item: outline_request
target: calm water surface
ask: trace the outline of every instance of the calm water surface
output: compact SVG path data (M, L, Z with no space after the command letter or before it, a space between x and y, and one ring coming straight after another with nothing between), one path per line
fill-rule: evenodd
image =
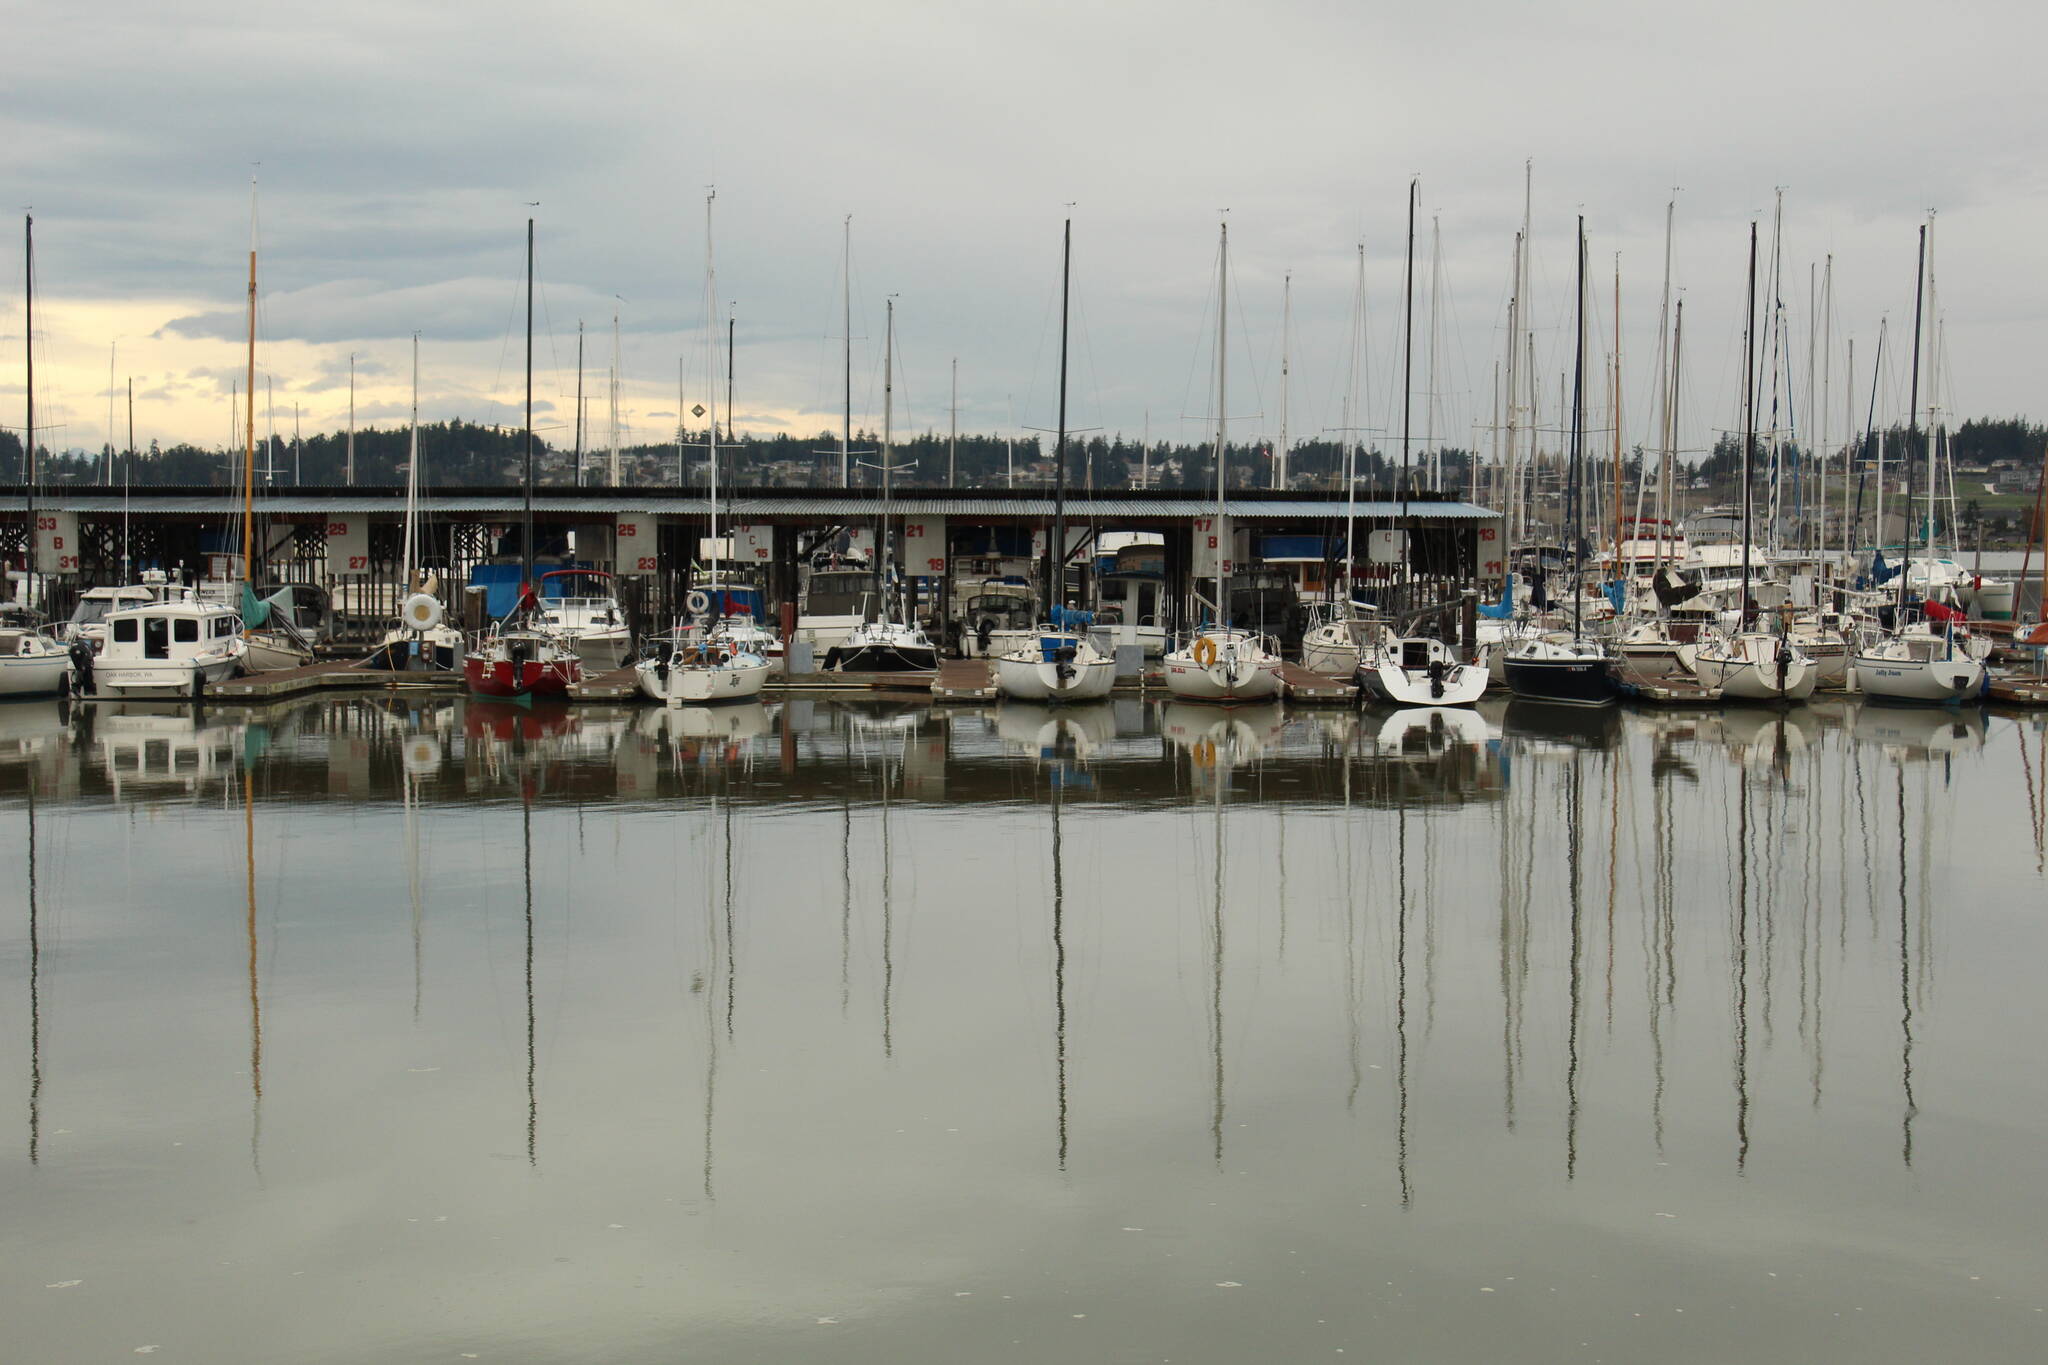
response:
M2039 1361L2048 1345L2048 1069L2043 1069L2048 731L2032 719L1820 705L1787 713L1582 715L1491 705L1474 715L1209 710L1126 701L1071 715L818 701L703 714L328 700L262 712L0 710L0 1197L0 1312L8 1361L600 1361Z

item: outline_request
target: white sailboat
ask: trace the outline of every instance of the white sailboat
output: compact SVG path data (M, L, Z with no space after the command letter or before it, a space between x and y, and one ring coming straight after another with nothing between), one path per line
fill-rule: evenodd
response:
M401 550L401 581L404 593L397 624L388 631L368 661L372 666L398 671L449 672L461 669L464 650L463 634L448 622L445 607L438 594L438 577L421 572L419 564L418 507L420 457L418 411L418 333L413 336L412 394L405 509Z
M1719 689L1724 701L1793 702L1811 696L1820 672L1784 631L1755 629L1756 606L1752 590L1752 466L1755 443L1755 359L1756 225L1751 223L1748 298L1745 326L1744 428L1742 466L1742 556L1735 631L1705 633L1692 653L1693 670L1701 684Z
M1884 701L1954 704L1980 694L1985 681L1984 665L1961 647L1950 624L1909 619L1913 611L1908 599L1908 574L1897 575L1897 597L1891 608L1893 629L1867 632L1850 660L1857 686L1870 698ZM1921 330L1921 310L1926 278L1926 225L1921 228L1920 260L1916 264L1915 328L1909 418L1917 417ZM1905 504L1908 510L1908 541L1911 535L1915 454L1910 442L1906 463ZM1931 488L1926 528L1928 559L1933 559L1933 517Z
M937 670L937 648L908 610L888 535L888 509L892 494L893 416L893 296L888 302L885 336L883 440L879 458L883 481L881 511L876 540L874 615L849 630L842 645L827 656L825 667L843 672L924 672ZM891 597L895 597L904 619L891 618Z
M0 629L0 696L53 695L69 691L73 675L72 655L63 645L39 629ZM26 584L34 585L41 576L37 517L34 502L34 470L33 269L33 217L25 214L25 334L27 413L22 442L22 475L26 498ZM24 589L24 602L33 601L32 594Z
M753 700L759 696L771 668L766 658L729 638L716 635L708 618L677 625L664 649L634 665L641 691L670 706ZM706 198L707 391L709 406L709 479L711 578L716 582L719 562L719 519L717 371L718 336L712 231L713 191Z
M1063 228L1062 287L1062 320L1058 425L1055 446L1055 502L1051 547L1054 568L1047 586L1052 600L1047 622L1018 648L997 656L994 681L1001 695L1019 700L1045 702L1089 701L1107 696L1117 676L1114 659L1094 646L1087 633L1089 614L1071 612L1064 602L1066 539L1064 498L1066 478L1067 331L1071 252L1071 219Z
M1224 626L1229 552L1229 532L1224 518L1227 459L1227 358L1228 238L1226 221L1220 231L1217 352L1216 519L1218 539L1215 557L1215 624L1196 631L1185 645L1168 653L1163 660L1167 686L1175 696L1186 700L1231 703L1263 701L1277 697L1282 689L1281 660L1264 636Z
M1364 329L1365 247L1358 245L1357 276L1348 343L1344 477L1346 496L1344 555L1337 600L1318 610L1312 617L1301 646L1302 664L1309 671L1335 678L1348 678L1357 671L1368 635L1377 630L1376 608L1353 599L1357 437L1360 423L1358 380L1362 357Z

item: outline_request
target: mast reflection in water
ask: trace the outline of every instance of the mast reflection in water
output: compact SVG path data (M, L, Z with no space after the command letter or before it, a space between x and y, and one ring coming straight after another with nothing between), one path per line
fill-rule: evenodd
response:
M1127 699L1062 713L805 697L719 711L504 707L410 697L245 710L0 708L0 791L18 895L0 941L6 1083L27 1125L10 1149L9 1350L27 1360L120 1353L160 1340L195 1358L369 1357L418 1340L488 1356L671 1353L680 1334L705 1358L987 1359L1286 1356L1735 1358L1765 1339L1799 1359L2027 1358L2037 1337L2047 1195L2032 1177L2048 1088L2034 1057L2048 728L1996 714L1881 712L1840 699L1777 713L1549 710L1519 702L1456 712L1215 710ZM257 1275L267 1312L232 1322L208 1309L207 1274ZM441 1285L475 1280L520 1308L450 1320Z

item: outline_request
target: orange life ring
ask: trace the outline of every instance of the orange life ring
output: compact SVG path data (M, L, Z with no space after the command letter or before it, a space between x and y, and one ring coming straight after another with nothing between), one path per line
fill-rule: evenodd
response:
M1218 649L1213 637L1204 635L1197 638L1192 646L1191 653L1196 664L1205 669L1213 666L1217 659Z

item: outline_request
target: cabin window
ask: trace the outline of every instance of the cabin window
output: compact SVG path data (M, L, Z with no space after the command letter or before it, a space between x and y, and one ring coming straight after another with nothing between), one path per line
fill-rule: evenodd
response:
M213 635L217 637L224 637L233 633L232 618L224 617L215 619L213 629Z
M112 625L112 637L115 642L133 644L139 639L139 623L135 617L116 618Z
M160 659L169 657L170 622L162 616L148 616L141 619L143 623L143 653L145 658Z
M199 623L195 618L182 617L175 620L173 624L174 633L172 638L179 643L193 643L199 640Z

